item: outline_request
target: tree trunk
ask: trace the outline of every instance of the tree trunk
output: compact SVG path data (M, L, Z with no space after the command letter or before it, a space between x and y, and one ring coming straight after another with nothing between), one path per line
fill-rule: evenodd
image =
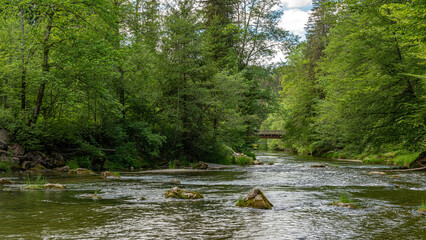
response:
M43 99L49 71L50 71L50 67L48 62L49 60L49 55L50 47L49 42L52 26L53 14L55 13L51 12L49 15L49 20L46 27L46 31L45 36L43 42L43 60L42 69L44 77L40 86L39 89L32 117L29 122L29 126L30 126L37 121L40 111L42 104Z
M25 110L26 106L26 68L25 64L24 45L24 33L25 35L24 29L24 25L23 6L21 6L20 9L21 30L21 35L22 33L21 40L21 56L22 60L21 65L21 111Z

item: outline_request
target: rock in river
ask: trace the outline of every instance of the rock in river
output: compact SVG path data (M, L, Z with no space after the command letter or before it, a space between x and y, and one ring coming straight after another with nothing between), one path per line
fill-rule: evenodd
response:
M199 199L204 197L199 193L197 192L192 192L180 189L179 187L175 187L170 190L166 192L166 198L170 198L187 199Z
M104 171L106 172L102 172L101 175L103 178L109 178L107 177L116 178L120 178L120 175L118 173L116 174L112 172L108 171Z
M48 183L43 185L44 189L50 189L55 190L53 189L58 190L66 189L66 186L61 184L56 184Z
M236 206L243 207L248 207L262 209L272 209L273 206L260 190L256 188L251 191L245 198L238 201L236 205Z
M177 179L174 179L170 181L171 183L176 184L181 184L181 181Z
M13 184L13 182L9 180L4 178L0 178L0 184Z

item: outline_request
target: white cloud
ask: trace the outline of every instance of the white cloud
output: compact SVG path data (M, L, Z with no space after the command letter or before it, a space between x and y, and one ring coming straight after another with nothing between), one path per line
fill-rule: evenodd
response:
M300 36L303 37L305 32L304 28L306 23L307 23L309 17L310 11L303 11L299 9L291 9L287 10L284 10L284 13L279 23L279 26L292 33Z
M285 7L290 8L297 8L306 7L312 5L312 0L284 0L282 1Z

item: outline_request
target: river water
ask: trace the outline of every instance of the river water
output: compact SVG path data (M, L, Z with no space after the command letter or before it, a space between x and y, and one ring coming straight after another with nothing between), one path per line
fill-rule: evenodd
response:
M368 172L391 167L382 165L364 165L359 163L347 162L288 155L283 153L258 153L258 159L264 162L275 162L275 165L263 165L211 171L162 173L150 173L138 172L121 174L122 179L104 179L94 176L75 176L49 177L49 182L66 184L68 188L64 191L20 191L19 188L26 180L22 177L7 176L17 184L6 186L0 186L0 239L417 239L426 239L426 217L415 211L426 197L426 172L404 172L385 175L368 174ZM272 210L260 210L245 208L239 208L234 206L240 196L245 196L255 187L259 187L274 206ZM169 182L173 179L180 179L180 188L201 192L205 199L197 200L164 199L164 192L175 185ZM362 209L351 209L328 206L332 202L339 199L341 193L345 193ZM103 197L99 200L83 199L82 195L96 192ZM326 164L327 168L311 168L312 164ZM142 196L147 200L140 200Z

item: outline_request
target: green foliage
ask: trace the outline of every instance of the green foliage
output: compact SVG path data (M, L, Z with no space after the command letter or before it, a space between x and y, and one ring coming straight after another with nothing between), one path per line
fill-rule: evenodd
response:
M0 160L0 172L10 172L12 168L13 163L10 161L6 161Z
M171 169L176 169L176 160L172 160L174 161L169 161L168 164L168 168Z
M67 164L73 168L81 167L99 170L161 165L176 159L184 165L201 160L212 162L226 161L229 155L225 146L229 146L238 151L246 151L256 139L252 135L261 120L271 111L275 95L267 85L271 83L274 69L263 61L271 57L275 50L274 44L285 48L294 38L277 25L281 13L273 10L279 2L270 0L254 1L249 9L246 1L209 1L201 3L192 0L171 2L145 1L115 1L99 0L90 2L56 1L23 1L18 4L8 1L3 1L0 19L0 125L10 130L14 142L21 144L27 151L60 152L72 157ZM236 16L253 16L235 23Z
M348 0L338 2L323 0L314 2L313 14L309 20L307 41L292 49L282 70L283 74L280 111L280 119L273 120L281 125L281 130L287 131L282 143L286 148L300 152L316 155L323 155L330 151L329 156L338 155L346 157L355 157L366 154L368 155L404 149L407 153L395 157L388 162L407 166L418 152L425 149L425 140L426 130L426 124L424 120L426 115L424 70L424 43L419 37L424 31L422 19L423 5L418 1L410 1L398 3L390 3L386 1L356 1ZM380 161L375 159L369 161Z
M28 175L26 178L24 189L36 190L43 189L44 189L44 185L46 184L48 180L40 175L38 175L36 179L32 180Z
M235 159L232 160L233 163L243 166L248 165L252 165L253 163L253 159L251 157L245 156L237 156L236 158L233 156Z

